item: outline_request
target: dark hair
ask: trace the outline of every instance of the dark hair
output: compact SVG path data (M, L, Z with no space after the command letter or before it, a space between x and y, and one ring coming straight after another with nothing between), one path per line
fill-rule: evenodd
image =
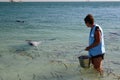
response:
M94 17L90 14L88 14L84 19L85 23L94 24Z

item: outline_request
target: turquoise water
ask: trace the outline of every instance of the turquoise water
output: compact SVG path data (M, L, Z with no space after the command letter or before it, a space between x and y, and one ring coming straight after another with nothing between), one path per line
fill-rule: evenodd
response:
M85 16L89 13L93 14L95 18L95 22L101 26L103 28L105 37L106 50L106 54L104 64L104 68L113 70L113 71L116 75L119 74L120 70L119 71L120 63L119 59L120 53L119 55L120 49L120 21L120 2L75 2L77 3L71 2L54 2L38 3L40 2L32 3L24 3L20 2L22 3L0 3L0 79L9 80L49 80L81 80L79 79L88 80L96 80L96 78L94 79L87 73L85 73L87 79L82 78L85 75L80 75L79 69L80 69L78 60L75 56L75 55L82 54L87 54L87 52L84 52L80 53L78 52L85 48L88 44L88 40L89 30L85 25L83 20ZM25 40L42 41L42 44L39 45L38 48L30 46L29 46ZM112 80L115 78L109 78L109 75L107 79L105 80L111 79Z

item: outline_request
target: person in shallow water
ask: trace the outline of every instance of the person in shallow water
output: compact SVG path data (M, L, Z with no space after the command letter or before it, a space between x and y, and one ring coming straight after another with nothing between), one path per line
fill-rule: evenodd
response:
M93 64L94 69L98 71L98 73L99 71L102 76L103 73L102 62L104 58L105 50L104 39L103 35L103 31L101 27L99 25L95 24L94 23L94 17L90 14L88 14L84 19L85 23L88 28L92 28L91 29L89 36L89 46L84 49L89 52L90 59L92 64Z

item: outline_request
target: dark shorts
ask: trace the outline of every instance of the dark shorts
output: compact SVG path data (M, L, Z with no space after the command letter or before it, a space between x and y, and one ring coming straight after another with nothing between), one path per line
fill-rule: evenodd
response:
M100 55L90 57L93 58L97 58L102 57L100 58L104 59L104 54L100 54Z

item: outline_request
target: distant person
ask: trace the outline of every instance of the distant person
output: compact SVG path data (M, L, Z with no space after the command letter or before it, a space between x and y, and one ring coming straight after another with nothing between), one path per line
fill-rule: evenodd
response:
M91 29L89 36L89 46L84 49L89 52L90 59L92 64L93 64L94 69L98 71L102 76L103 73L102 62L104 58L105 50L104 41L103 32L102 28L98 25L94 24L94 17L90 14L88 14L84 19L85 23L88 28L92 28Z

